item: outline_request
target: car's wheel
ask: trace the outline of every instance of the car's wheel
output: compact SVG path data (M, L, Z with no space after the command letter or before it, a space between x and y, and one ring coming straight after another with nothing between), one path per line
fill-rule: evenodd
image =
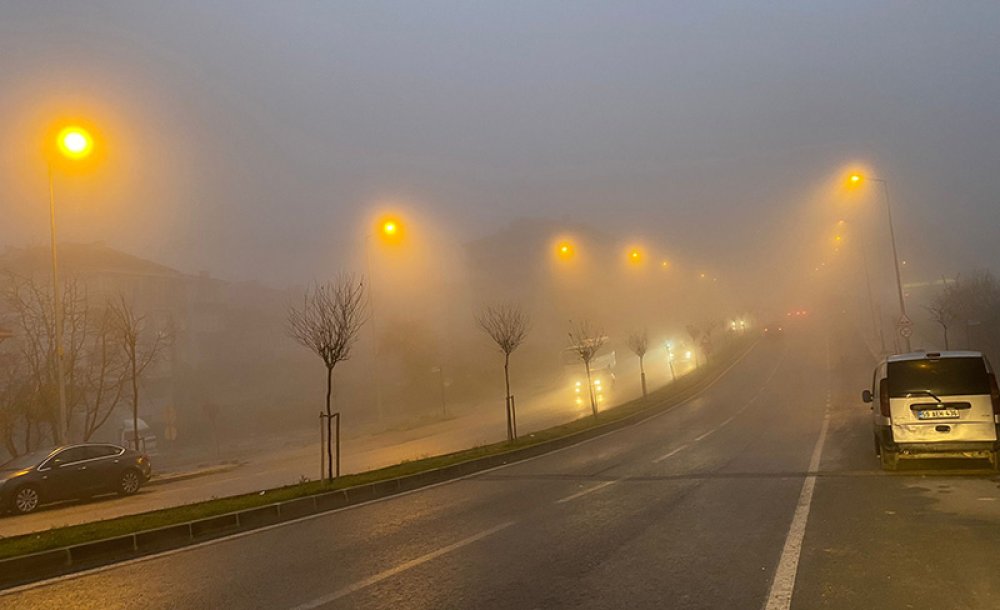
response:
M14 494L12 500L12 507L15 512L19 514L25 514L30 513L37 509L41 502L41 498L37 488L30 485L26 485L17 489Z
M128 469L121 474L118 487L118 494L122 496L132 495L138 492L141 486L142 478L139 472L134 469Z
M897 470L899 461L899 455L897 451L884 447L880 447L879 459L882 469L886 471L893 471Z

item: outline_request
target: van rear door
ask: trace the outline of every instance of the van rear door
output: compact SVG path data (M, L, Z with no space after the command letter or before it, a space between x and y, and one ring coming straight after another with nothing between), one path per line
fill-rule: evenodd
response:
M893 438L898 443L959 442L984 442L997 440L997 430L992 405L990 373L984 357L959 357L927 358L888 362L888 384Z

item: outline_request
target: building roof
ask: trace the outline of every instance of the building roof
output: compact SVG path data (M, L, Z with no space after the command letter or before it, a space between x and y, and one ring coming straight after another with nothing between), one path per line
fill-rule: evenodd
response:
M108 247L101 242L88 244L60 244L58 253L60 269L68 274L108 273L122 275L167 277L172 278L182 277L182 273L169 267ZM0 270L25 275L48 272L51 264L51 251L47 245L21 248L8 247L6 251L0 255Z

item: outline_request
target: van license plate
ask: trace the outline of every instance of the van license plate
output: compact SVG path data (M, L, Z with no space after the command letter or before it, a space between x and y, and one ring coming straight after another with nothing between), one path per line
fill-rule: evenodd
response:
M916 413L919 420L959 419L959 411L956 409L935 409L933 410L927 410L917 411Z

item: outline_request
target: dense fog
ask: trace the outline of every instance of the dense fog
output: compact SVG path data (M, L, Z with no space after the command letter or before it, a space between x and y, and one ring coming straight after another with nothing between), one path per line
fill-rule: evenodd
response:
M717 7L706 5L464 5L383 3L309 5L228 3L109 4L18 3L0 7L0 185L0 412L0 458L51 442L55 405L49 190L51 176L70 379L67 398L70 437L121 440L138 382L139 415L159 438L161 450L226 457L239 447L314 434L324 402L324 363L291 336L288 316L316 286L350 277L363 289L364 316L333 374L333 407L344 415L345 434L356 436L504 409L504 356L478 322L488 307L517 306L529 319L524 340L511 355L511 391L528 412L549 409L568 419L590 412L574 388L583 369L569 334L584 322L602 342L608 405L636 397L639 366L628 337L645 334L648 381L656 387L708 360L728 343L778 325L845 317L874 350L901 351L899 291L914 325L913 349L972 348L1000 356L1000 288L991 274L1000 255L998 191L1000 54L986 25L998 8L853 4ZM121 346L115 307L126 307L141 324L137 350L150 358L141 376L118 357L101 356L102 339ZM78 163L52 157L51 143L62 124L85 127L93 138L94 154ZM897 286L887 215L891 205L902 287Z

